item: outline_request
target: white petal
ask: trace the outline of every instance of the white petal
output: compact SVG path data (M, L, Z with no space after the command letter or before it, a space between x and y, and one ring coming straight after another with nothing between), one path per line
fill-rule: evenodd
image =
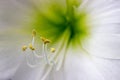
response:
M7 26L6 24L2 23L1 22L0 29L0 80L7 80L12 78L19 66L23 58L21 48L23 44L23 42L27 39L23 36L22 38L21 36L18 29L17 32L15 28L17 27L15 27Z
M107 59L98 57L96 57L94 55L93 60L99 70L103 76L104 76L105 80L119 80L120 78L119 73L120 75L120 68L119 70L120 64L120 60L111 59Z
M92 62L92 57L91 59L90 55L86 55L79 51L81 50L79 48L78 50L74 52L75 51L69 50L69 54L67 54L65 63L64 68L65 72L64 70L65 74L65 80L105 80L101 73L100 72L98 68L97 70L97 68L93 61Z
M100 57L116 59L120 59L120 48L119 50L120 44L120 29L119 31L120 24L119 26L120 22L120 5L119 7L120 2L112 0L108 1L104 0L102 0L99 2L98 2L94 0L92 0L96 2L93 2L97 4L92 4L87 7L89 9L88 14L90 14L91 18L91 20L89 19L90 21L87 22L91 24L91 33L92 35L89 40L90 40L87 45L86 41L84 45L85 47L85 48L89 53Z
M119 73L120 73L119 69L120 65L120 61L119 60L109 59L102 58L94 56L89 55L89 56L82 54L80 55L79 49L78 52L75 52L71 50L70 49L66 57L64 66L62 68L59 72L55 72L50 74L47 80L57 80L55 79L60 80L119 80L120 78Z
M14 51L10 51L12 50L5 48L7 49L2 49L1 47L0 52L0 80L9 79L13 76L16 70L17 69L20 62L20 60L18 56L16 54L15 56L16 52ZM8 52L9 52L9 53L8 54ZM13 54L10 54L11 53ZM11 57L11 55L12 55L12 56Z
M14 80L37 80L41 77L42 73L42 72L44 69L44 67L42 66L36 67L38 68L33 68L29 67L26 63L26 60L24 60L24 61L21 65L17 72L15 74L13 78L11 79Z
M20 57L23 57L19 54L21 53L19 49L21 47L16 46L16 45L18 42L13 39L12 40L10 39L14 36L10 36L9 34L9 36L1 34L0 35L0 80L4 80L5 78L5 80L9 79L13 76L21 62L22 58Z

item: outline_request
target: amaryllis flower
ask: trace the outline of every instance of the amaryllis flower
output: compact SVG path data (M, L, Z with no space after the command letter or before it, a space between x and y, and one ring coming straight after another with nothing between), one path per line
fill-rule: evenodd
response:
M0 80L58 80L119 80L120 78L119 73L120 75L120 69L119 71L120 63L120 33L119 29L120 25L120 5L119 7L120 1L118 0L1 0L0 3L0 61ZM32 35L30 34L32 30Z

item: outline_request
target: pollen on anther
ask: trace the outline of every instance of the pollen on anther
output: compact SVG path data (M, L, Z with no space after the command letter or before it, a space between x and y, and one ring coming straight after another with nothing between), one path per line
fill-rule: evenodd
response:
M35 37L36 35L36 30L34 28L32 31L32 36Z
M52 42L50 40L43 37L40 37L41 39L44 43L45 44Z
M46 38L42 37L39 38L44 42L45 42Z
M27 47L27 46L24 45L22 48L22 51L26 51Z
M55 48L51 48L50 52L51 51L53 54L55 52Z
M46 39L44 43L46 44L52 42L48 39Z
M29 44L29 49L34 50L35 50L35 49L32 44Z

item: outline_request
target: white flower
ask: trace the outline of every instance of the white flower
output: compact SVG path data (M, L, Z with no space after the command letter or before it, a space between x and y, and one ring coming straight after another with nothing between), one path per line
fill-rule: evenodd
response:
M26 1L20 0L11 0L9 1L5 0L1 0L0 3L0 25L1 29L0 36L0 80L5 80L9 79L16 80L118 80L120 79L119 75L120 71L119 69L120 65L120 49L119 51L120 43L120 33L119 29L120 17L120 1L116 0L59 0L61 1L55 0L24 0ZM42 54L46 52L41 52L42 48L37 45L43 43L38 41L34 43L34 39L39 40L36 36L40 36L42 35L46 37L51 40L52 40L53 44L51 42L49 47L55 47L51 50L56 52L49 56L52 60L49 59L46 55L41 57L40 55L38 58L38 49ZM29 33L32 29L37 29L37 34L33 31L33 42L30 42L30 38ZM23 50L25 53L20 52L20 46L29 42L33 44L28 45L30 49L27 49L27 46L23 46ZM31 61L26 61L25 56L29 60ZM45 57L45 62L41 63L44 59ZM51 60L52 64L48 64ZM34 57L34 52L37 57ZM32 50L30 51L24 51L26 50ZM33 61L37 60L37 62ZM43 42L44 45L44 39ZM31 66L32 63L32 68Z

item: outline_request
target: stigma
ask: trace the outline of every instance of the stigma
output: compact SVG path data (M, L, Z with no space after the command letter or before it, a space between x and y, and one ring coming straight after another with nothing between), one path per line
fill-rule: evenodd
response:
M51 44L51 40L48 39L44 37L40 37L40 38L42 42L42 48L41 46L42 50L42 52L41 50L39 54L38 51L35 47L35 37L37 36L36 33L37 33L35 29L33 29L32 32L32 40L30 44L28 44L28 48L25 44L22 48L22 51L26 53L25 57L26 55L26 59L28 66L33 67L39 66L39 65L43 64L47 65L46 64L50 66L54 66L55 68L55 63L54 59L51 58L55 55L51 53L55 53L56 49L55 51L55 48L51 47L53 48L48 49L48 46L47 46L50 42ZM27 53L27 51L28 50L31 52Z

